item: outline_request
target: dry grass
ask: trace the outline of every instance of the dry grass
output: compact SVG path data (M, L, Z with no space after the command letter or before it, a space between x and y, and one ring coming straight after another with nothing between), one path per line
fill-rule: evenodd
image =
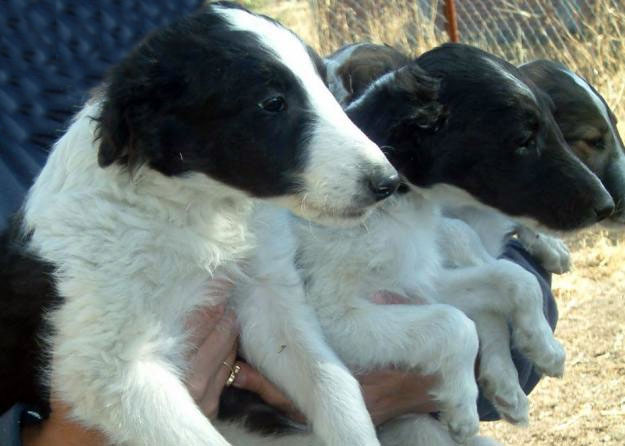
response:
M625 51L625 10L621 0L600 0L588 1L590 10L580 20L580 33L574 34L564 25L549 15L537 16L519 8L519 1L505 0L491 0L498 13L515 24L518 38L505 45L495 41L490 34L470 34L464 41L501 55L515 64L538 58L548 58L561 61L587 78L607 99L617 116L625 116L625 66L622 62ZM443 0L431 0L429 12L420 9L416 0L248 0L247 3L278 19L298 33L322 54L327 54L347 43L358 41L367 41L391 44L415 56L448 40L439 7ZM532 33L543 39L540 45L532 44L524 35L522 25L532 29ZM458 0L458 4L470 4L475 0Z
M568 355L566 376L562 380L544 379L532 395L531 423L529 428L519 429L501 422L484 424L482 430L508 445L619 446L625 444L625 314L623 310L623 298L625 294L625 235L621 229L608 230L595 228L566 238L573 250L574 271L554 279L554 291L560 305L560 321L556 334L566 346ZM415 8L416 0L317 0L313 1L289 0L278 1L256 0L263 11L283 21L325 55L346 43L363 40L388 43L403 48L414 55L447 41L436 16L426 14ZM625 121L625 67L622 63L625 46L625 9L616 7L620 0L597 0L582 25L583 37L573 34L553 20L543 23L536 17L529 17L518 9L519 2L501 0L500 4L521 19L533 20L535 31L554 26L561 39L548 39L539 46L531 46L522 38L504 47L478 35L470 42L499 54L505 54L510 61L518 63L540 57L560 60L588 78L605 97L617 115ZM625 126L620 123L621 133L625 133Z

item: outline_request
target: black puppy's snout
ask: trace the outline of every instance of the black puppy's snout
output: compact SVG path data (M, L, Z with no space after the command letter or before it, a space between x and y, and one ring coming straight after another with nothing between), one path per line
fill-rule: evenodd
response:
M368 182L368 186L376 201L380 201L388 197L396 191L399 185L400 181L399 175L395 172L384 172L386 173L381 173L370 176Z
M614 202L609 195L602 200L599 204L595 206L594 211L597 217L597 221L603 220L611 215L614 211L615 206Z

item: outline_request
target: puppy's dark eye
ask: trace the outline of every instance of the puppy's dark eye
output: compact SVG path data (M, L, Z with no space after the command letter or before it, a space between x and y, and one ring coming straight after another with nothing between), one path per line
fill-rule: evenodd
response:
M603 150L605 147L603 136L598 138L594 138L589 140L586 140L586 144L588 145L596 150Z
M514 151L517 156L526 156L533 153L537 153L537 144L536 139L533 135L523 143Z
M258 105L264 110L271 113L278 113L287 110L287 104L283 96L275 96L265 100Z

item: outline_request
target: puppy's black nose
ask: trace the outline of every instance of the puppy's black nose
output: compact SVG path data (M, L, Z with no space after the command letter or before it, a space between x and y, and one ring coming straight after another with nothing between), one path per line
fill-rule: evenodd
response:
M378 202L388 197L395 192L399 185L400 181L399 177L397 173L393 173L392 175L378 175L374 176L369 179L369 188Z
M597 221L603 220L611 215L614 211L614 202L610 197L610 200L606 200L598 206L596 206L594 210L597 217Z

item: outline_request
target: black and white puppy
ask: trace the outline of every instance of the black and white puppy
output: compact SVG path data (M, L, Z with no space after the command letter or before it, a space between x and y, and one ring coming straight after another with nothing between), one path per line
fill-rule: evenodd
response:
M466 231L457 220L445 219L439 227L440 246L446 263L456 266L501 265L497 258L505 235L510 229L511 216L517 219L533 220L555 229L569 229L589 225L610 214L612 201L598 179L573 156L561 135L552 115L550 99L517 69L504 61L475 48L464 45L445 45L420 56L417 61L428 73L441 79L441 90L439 98L449 115L441 129L430 137L424 136L419 140L421 151L416 157L407 150L404 157L398 143L389 143L397 148L388 154L391 160L407 178L416 178L419 186L427 188L431 197L446 209L463 215L474 209L474 222L490 242L491 252L484 252L482 245L462 236ZM505 320L487 317L498 305L486 306L479 311L466 307L467 302L459 302L459 307L465 310L476 322L482 345L480 379L486 393L505 417L514 422L524 422L527 418L527 403L516 381L516 373L510 359ZM529 310L524 316L535 319L529 326L544 326L543 314ZM535 286L517 292L541 295ZM383 81L387 74L374 82L372 88ZM566 182L566 186L553 186L558 181ZM518 284L524 283L522 272L517 280ZM536 360L536 355L526 350L531 359ZM369 132L367 125L360 127Z
M291 32L271 20L228 3L216 3L149 36L113 70L104 88L83 107L53 150L24 203L23 216L2 239L0 321L0 393L3 408L17 400L30 403L47 397L38 386L52 387L56 397L70 404L72 416L87 426L103 431L114 445L219 446L228 444L194 403L184 384L188 346L185 319L192 310L217 302L219 277L240 283L236 298L244 345L257 353L258 365L296 400L326 445L378 445L371 421L352 416L353 408L333 396L336 389L360 396L358 384L326 345L313 312L305 306L301 284L293 265L295 243L290 235L286 207L299 216L326 224L354 224L395 189L399 177L378 148L350 121L322 82L320 59ZM35 366L38 359L47 372Z
M432 393L442 409L440 422L426 416L403 417L378 429L381 443L385 445L419 445L488 444L489 440L473 436L477 429L473 367L477 346L474 327L463 314L474 320L481 341L479 378L486 393L506 419L518 423L527 421L529 407L510 358L509 322L514 344L550 376L562 375L565 355L542 314L542 293L535 277L513 262L488 256L484 261L460 268L446 268L447 252L456 246L440 247L440 233L447 220L441 215L441 205L469 205L501 210L510 215L529 217L561 229L594 223L601 212L588 211L611 206L611 199L596 177L568 151L551 114L548 99L513 66L478 49L462 45L446 45L423 55L417 62L441 80L437 103L435 82L413 62L399 68L383 66L385 74L375 79L374 70L362 69L337 79L350 79L343 92L357 91L361 81L369 85L345 108L350 118L381 146L406 182L397 195L385 201L359 228L334 229L303 222L296 226L299 246L297 259L306 285L306 300L314 307L328 342L352 370L368 370L391 365L441 376L440 384ZM302 434L283 437L263 437L242 431L235 423L222 428L227 436L247 444L284 446L315 445L315 440ZM399 294L416 303L424 301L433 305L375 305L376 295ZM571 182L566 193L544 197L543 189L549 184L562 181ZM328 63L330 77L341 65Z
M378 435L382 445L452 446L457 444L488 445L490 440L474 436L478 429L474 367L478 346L478 339L474 324L460 311L449 305L435 304L434 295L457 295L463 292L466 276L443 274L434 235L439 215L435 207L418 192L411 191L387 199L360 227L334 229L301 221L294 222L298 240L298 265L306 287L306 301L315 309L325 337L347 366L354 372L392 366L439 376L441 381L432 394L441 407L440 422L429 416L407 416L378 428ZM404 141L406 149L424 132L432 131L441 118L441 106L435 102L438 84L414 63L399 70L372 91L368 90L347 111L351 118L385 142ZM302 432L279 436L266 436L246 430L241 422L232 421L219 426L225 436L235 444L252 444L256 446L312 446L323 445L313 436ZM362 407L362 395L357 399L337 388L334 397L350 407L352 417L368 416ZM426 302L433 305L379 305L375 302L389 294L405 296L411 303ZM259 416L257 407L238 416ZM412 144L413 152L418 154L418 144Z
M544 60L538 60L519 66L520 70L549 95L555 106L554 117L560 128L565 139L576 155L597 175L611 195L615 203L615 210L609 219L619 223L625 223L625 148L617 127L617 119L606 101L597 90L584 79L559 62Z

